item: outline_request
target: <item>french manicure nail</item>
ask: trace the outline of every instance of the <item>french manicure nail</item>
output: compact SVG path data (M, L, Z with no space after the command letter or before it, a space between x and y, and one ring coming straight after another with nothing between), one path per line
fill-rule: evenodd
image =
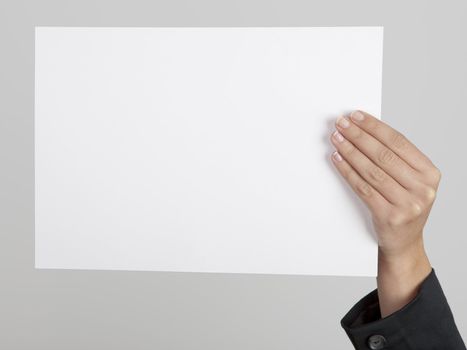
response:
M353 119L351 120L358 121L362 121L364 118L364 114L359 111L353 111L350 116Z
M337 124L343 128L346 128L350 126L350 125L349 121L345 118L343 117L339 117L337 120Z
M333 157L336 161L340 161L338 162L342 161L342 158L340 154L336 151L333 153Z
M333 134L333 137L339 142L343 142L344 140L344 138L342 134L341 134L337 131L336 130Z

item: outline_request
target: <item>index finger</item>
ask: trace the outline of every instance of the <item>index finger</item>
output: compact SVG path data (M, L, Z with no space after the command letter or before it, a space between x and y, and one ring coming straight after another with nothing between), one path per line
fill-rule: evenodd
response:
M384 144L389 148L414 169L419 171L423 171L431 168L434 166L430 159L424 154L401 133L382 121L367 113L360 110L355 110L350 115L351 120L361 128Z

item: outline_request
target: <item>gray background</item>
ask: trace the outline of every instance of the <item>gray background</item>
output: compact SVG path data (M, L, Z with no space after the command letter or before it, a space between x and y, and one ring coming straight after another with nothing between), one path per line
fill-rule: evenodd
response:
M383 109L382 118L413 140L442 170L443 178L438 197L425 231L428 252L454 313L461 334L467 338L467 269L465 215L467 197L464 130L467 126L464 104L467 99L467 26L465 1L387 1L233 0L229 2L216 0L127 1L115 0L46 1L0 0L0 349L204 349L350 349L351 345L339 324L340 318L360 298L375 287L375 279L368 278L131 272L34 270L33 200L34 196L33 160L34 25L90 26L302 26L381 25L385 26Z

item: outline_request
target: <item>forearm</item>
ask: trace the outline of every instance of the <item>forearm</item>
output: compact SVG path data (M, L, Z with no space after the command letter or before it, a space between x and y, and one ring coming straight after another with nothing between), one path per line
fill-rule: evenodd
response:
M388 252L383 249L379 248L378 255L378 270L377 285L381 317L383 318L399 310L410 302L418 293L420 285L430 273L432 269L431 265L425 251L422 237L403 251L392 252Z

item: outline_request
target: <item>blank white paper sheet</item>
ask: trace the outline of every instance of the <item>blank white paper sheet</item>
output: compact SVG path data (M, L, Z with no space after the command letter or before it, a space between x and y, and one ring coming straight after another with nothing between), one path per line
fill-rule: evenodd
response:
M381 102L383 27L370 27L110 28L36 27L35 44L35 268L323 275L376 276L377 248L368 211L336 171L330 158L333 148L329 139L337 116L357 108L380 116Z

